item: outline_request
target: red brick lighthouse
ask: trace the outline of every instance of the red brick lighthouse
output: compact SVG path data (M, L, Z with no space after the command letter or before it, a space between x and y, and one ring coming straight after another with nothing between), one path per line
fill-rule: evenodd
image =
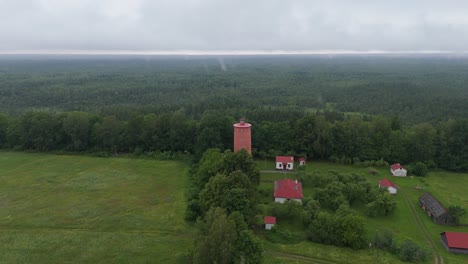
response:
M245 149L251 156L251 124L245 122L243 118L238 121L240 122L233 125L234 129L234 152L237 152L238 150Z

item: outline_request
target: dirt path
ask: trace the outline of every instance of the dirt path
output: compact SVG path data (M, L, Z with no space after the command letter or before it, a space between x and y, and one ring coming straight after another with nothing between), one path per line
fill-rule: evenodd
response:
M307 263L320 264L336 264L335 262L325 261L327 260L318 259L306 256L293 254L278 252L266 251L265 254L269 255L283 258L293 260L300 260Z
M404 192L409 191L411 190L406 189L402 190L401 188L402 191L398 193L400 193L404 199L406 203L410 209L413 216L419 228L422 232L426 241L429 245L431 250L431 252L434 258L434 264L439 264L439 258L440 260L440 264L444 264L444 262L443 257L437 254L437 247L435 243L432 239L431 236L423 222L414 205Z

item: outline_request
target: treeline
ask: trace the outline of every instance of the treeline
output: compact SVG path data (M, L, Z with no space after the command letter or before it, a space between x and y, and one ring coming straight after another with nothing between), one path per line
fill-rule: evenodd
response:
M253 125L252 132L253 155L262 158L269 158L279 155L303 156L309 158L337 161L348 164L382 160L391 163L398 162L404 164L421 162L432 168L437 167L454 171L468 171L468 119L455 119L433 125L425 123L407 127L402 126L398 118L391 118L345 115L333 112L309 114L284 111L252 111L248 115L258 119L250 119ZM83 112L69 112L57 114L46 112L28 112L17 117L0 114L0 147L21 150L48 151L57 150L80 152L132 153L139 155L150 152L164 152L193 154L197 160L207 148L232 149L233 135L232 124L236 122L232 115L221 112L208 111L199 119L190 118L181 111L171 113L157 114L134 114L127 120L122 120L114 116L104 116Z
M337 111L400 117L403 123L410 124L425 122L434 124L454 118L468 117L468 90L465 85L468 81L468 58L426 57L342 56L141 56L80 56L28 57L0 56L0 112L18 115L30 110L39 110L53 112L76 111L90 112L101 115L115 115L120 119L129 119L132 113L145 114L153 113L160 114L182 110L189 118L200 119L206 110L225 111L244 111L261 107L275 109L293 108L302 111L333 110Z

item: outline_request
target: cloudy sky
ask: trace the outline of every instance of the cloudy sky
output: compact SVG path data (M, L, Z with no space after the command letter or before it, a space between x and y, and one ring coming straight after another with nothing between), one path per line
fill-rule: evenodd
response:
M194 53L214 53L218 52L247 53L378 52L468 52L468 1L464 0L326 0L319 1L309 0L137 0L0 0L0 53Z

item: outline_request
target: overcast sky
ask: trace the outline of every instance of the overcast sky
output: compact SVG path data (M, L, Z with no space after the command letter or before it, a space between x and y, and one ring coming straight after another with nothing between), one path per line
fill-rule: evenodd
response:
M429 52L433 51L454 52L468 52L468 0L324 0L319 1L311 0L165 0L0 0L0 53L130 53L199 52L203 53L218 52L250 53L263 52L306 52L341 52L345 51L364 52L375 51L404 52Z

